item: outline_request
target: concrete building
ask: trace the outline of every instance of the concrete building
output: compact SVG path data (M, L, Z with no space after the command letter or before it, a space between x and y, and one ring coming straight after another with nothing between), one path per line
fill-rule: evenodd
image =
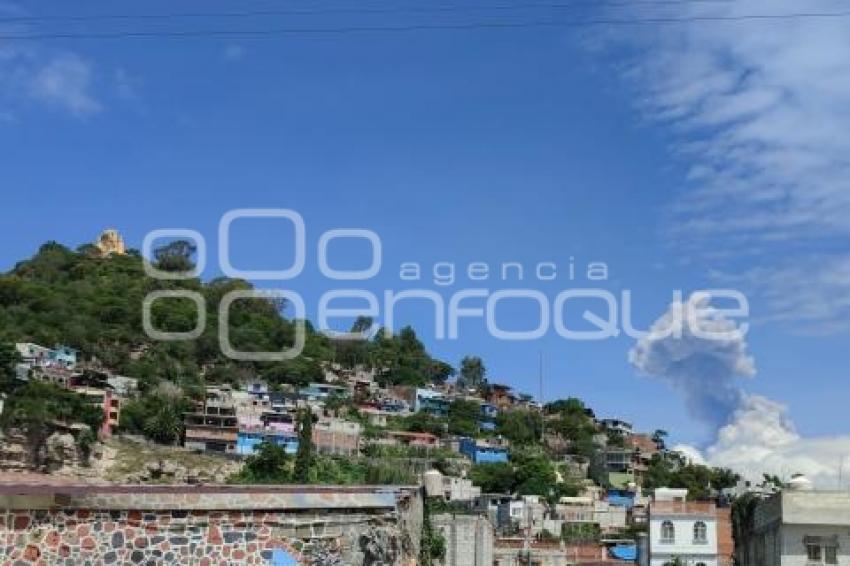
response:
M494 566L570 566L592 560L600 560L607 564L607 555L605 549L595 545L585 548L565 545L558 542L551 542L533 541L528 544L522 538L501 538L496 541L494 551Z
M228 388L208 388L204 402L197 405L194 410L184 415L185 440L183 445L187 448L203 451L211 451L229 453L236 453L239 429L235 406Z
M490 404L501 410L508 409L517 403L517 396L513 393L512 388L506 385L496 384L489 384L487 390L486 400L488 404Z
M117 375L109 375L107 379L107 384L112 387L116 394L123 397L128 397L134 395L138 390L138 380L134 378Z
M605 533L625 528L627 523L627 510L624 506L612 505L609 501L599 500L584 496L576 497L562 497L555 506L555 517L561 520L568 525L579 525L584 524L597 526L600 532Z
M444 566L492 566L494 562L494 531L492 525L486 518L476 515L462 515L442 514L431 517L431 521L433 528L441 533L445 541L445 556L443 562Z
M841 564L850 564L850 491L811 491L792 484L792 489L787 489L759 502L755 507L752 525L742 535L742 541L736 549L736 557L740 566L803 566Z
M336 396L344 398L348 398L350 394L347 387L321 383L310 383L308 387L299 389L299 396L308 401L323 401L332 396Z
M314 423L312 431L312 440L317 452L321 454L354 456L359 452L360 444L360 424L336 418L332 418Z
M22 363L32 367L32 366L41 365L47 362L49 359L50 348L49 348L32 343L16 343L15 346Z
M677 558L688 566L718 566L717 510L714 502L699 502L687 501L687 489L658 488L649 509L649 566L670 566Z
M610 432L624 438L630 437L633 432L632 424L618 419L602 419L598 421L605 431Z
M473 485L471 479L446 476L442 478L443 493L446 500L448 501L469 502L475 500L481 495L481 488Z
M534 537L541 533L544 529L544 520L547 514L547 505L536 495L526 495L516 500L512 500L499 506L498 513L498 525L502 528L511 531L518 531Z
M102 389L91 387L73 387L73 391L85 397L89 403L101 409L103 413L103 419L100 427L96 432L99 438L104 439L111 437L116 431L119 424L121 402L118 396L110 389Z
M413 447L430 448L435 448L439 447L439 437L429 433L422 433L398 431L387 431L385 444L394 445L404 445Z

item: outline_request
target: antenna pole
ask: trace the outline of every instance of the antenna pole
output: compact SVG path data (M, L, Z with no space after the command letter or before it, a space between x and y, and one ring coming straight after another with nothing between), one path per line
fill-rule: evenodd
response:
M545 415L543 409L544 405L543 390L543 353L541 349L539 353L539 377L538 375L539 383L539 401L541 408L540 414L541 416L541 444L545 446L545 438L544 434L545 424Z

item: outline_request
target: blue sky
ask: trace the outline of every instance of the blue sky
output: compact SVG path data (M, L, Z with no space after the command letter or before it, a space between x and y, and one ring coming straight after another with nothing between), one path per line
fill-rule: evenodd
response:
M216 233L219 217L231 208L267 207L297 209L307 225L307 269L291 286L304 296L312 319L320 293L340 286L322 279L315 264L318 235L331 228L368 228L382 237L382 273L363 287L375 291L411 288L397 276L400 262L420 262L427 273L435 262L487 262L497 271L501 262L519 261L532 271L536 262L575 263L580 273L589 261L604 261L611 270L607 290L632 289L636 324L644 328L664 312L674 289L693 290L733 282L751 297L755 322L747 339L759 373L744 388L786 403L801 435L833 435L844 429L835 418L846 404L846 328L839 323L847 307L842 257L827 255L813 278L819 287L792 301L784 300L777 282L792 281L799 292L809 272L791 261L790 250L807 262L840 249L848 236L838 216L827 218L809 201L774 208L766 188L758 200L743 191L712 203L705 196L733 178L755 187L777 187L762 175L767 151L726 162L729 118L714 122L708 110L716 91L694 95L682 85L710 85L730 73L746 84L745 68L778 81L788 91L807 80L789 52L780 73L764 59L764 46L736 45L737 32L681 28L658 39L650 32L550 28L340 34L317 37L0 41L0 147L4 218L0 228L0 264L6 270L50 238L73 246L93 239L103 227L117 227L135 248L150 229L176 227L200 230L210 247L207 277L217 276ZM667 428L676 440L706 446L715 433L689 415L677 394L658 381L638 376L626 356L635 341L627 337L592 343L568 342L552 333L537 341L504 343L488 337L480 320L463 324L459 341L433 340L433 319L425 308L400 309L400 320L416 327L434 354L455 364L466 354L482 355L491 379L537 394L537 354L545 354L545 398L580 396L602 415L628 418L644 429ZM233 256L242 268L270 269L290 261L289 233L283 225L259 222L235 227ZM36 22L9 27L15 33L62 29L138 29L134 22L81 23ZM6 5L7 14L59 14L68 11L62 3ZM589 282L560 276L554 283L524 282L550 295ZM362 15L339 14L309 18L309 25L358 25ZM789 163L804 162L803 154L790 154L789 128L769 133ZM739 103L754 112L764 88L718 103L725 110ZM169 27L219 28L238 24L227 20L162 23ZM505 325L530 324L529 309L505 307ZM367 260L361 247L334 256L339 265L359 265ZM473 285L461 275L452 287L437 287L427 278L419 285L448 294ZM269 27L288 20L269 18L238 20L243 29ZM820 195L839 208L847 204L840 187ZM146 13L179 12L172 3L149 2ZM845 87L824 83L822 109ZM233 11L236 5L204 3L203 11ZM807 189L790 187L782 198L793 203ZM519 285L494 279L485 285L491 290ZM110 13L131 13L140 7L109 5ZM463 14L440 17L465 21L493 17ZM677 41L694 40L699 48L677 49ZM824 111L809 117L819 125L831 117ZM763 111L775 124L785 124L780 113ZM393 25L400 16L380 15L379 23ZM828 160L817 171L837 176ZM774 35L777 26L747 29ZM677 119L675 112L696 115L692 122ZM744 226L739 220L760 218L765 222ZM802 55L818 57L827 44ZM805 38L813 29L794 27Z

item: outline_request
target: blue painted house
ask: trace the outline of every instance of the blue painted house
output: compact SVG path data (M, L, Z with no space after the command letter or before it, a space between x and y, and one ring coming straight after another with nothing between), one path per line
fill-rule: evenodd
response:
M470 438L461 438L459 445L459 452L465 456L469 457L475 464L486 463L508 463L508 451L506 447L493 445Z
M296 454L299 442L297 436L264 431L239 431L237 437L237 445L236 450L237 454L245 456L254 454L261 444L265 442L271 443L283 447L287 454Z
M333 395L346 398L350 396L349 391L346 387L322 383L310 383L308 387L302 388L298 391L300 397L306 400L324 400Z
M481 413L479 426L482 431L494 431L496 428L496 420L499 413L498 409L494 404L484 403L480 406Z
M450 402L443 393L429 389L416 388L414 395L414 412L422 411L436 416L443 417L447 416L450 404Z
M74 349L67 346L60 345L49 351L48 357L50 361L67 369L72 370L76 367L77 361L77 351Z

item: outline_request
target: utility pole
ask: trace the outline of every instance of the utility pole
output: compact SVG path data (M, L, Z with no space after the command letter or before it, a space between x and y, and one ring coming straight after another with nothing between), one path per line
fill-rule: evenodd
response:
M545 419L543 391L543 353L541 349L539 353L539 393L538 399L541 409L540 413L541 423L541 445L545 445Z

